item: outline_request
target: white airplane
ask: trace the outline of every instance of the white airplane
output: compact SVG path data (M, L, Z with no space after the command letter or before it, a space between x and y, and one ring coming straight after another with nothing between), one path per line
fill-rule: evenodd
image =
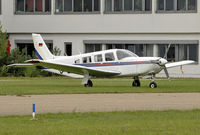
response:
M82 83L86 87L92 87L93 85L91 78L94 77L113 77L130 76L134 78L132 85L138 87L142 84L140 84L139 76L150 76L152 80L149 86L151 88L156 88L157 84L154 81L155 75L164 69L166 75L169 80L170 78L167 69L168 68L189 64L194 63L194 61L188 60L177 62L169 63L166 59L159 57L139 57L135 54L127 50L123 49L113 49L95 52L77 55L71 56L55 56L50 52L40 34L32 34L34 45L38 59L32 59L25 62L29 64L13 64L8 66L36 66L44 70L67 76L78 78L83 78ZM169 49L170 45L168 48Z

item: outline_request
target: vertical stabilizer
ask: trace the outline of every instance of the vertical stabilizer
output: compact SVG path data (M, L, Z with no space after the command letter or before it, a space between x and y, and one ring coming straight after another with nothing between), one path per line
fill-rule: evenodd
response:
M39 59L44 60L53 59L54 57L54 56L49 50L45 43L40 34L32 34L33 41L35 49L36 55Z

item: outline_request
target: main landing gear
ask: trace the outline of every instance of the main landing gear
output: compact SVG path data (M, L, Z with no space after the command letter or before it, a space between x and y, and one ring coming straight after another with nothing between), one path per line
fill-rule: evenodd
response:
M90 81L91 77L89 74L90 73L86 73L84 76L83 81L82 79L82 84L86 87L93 87L93 84L91 80Z
M154 79L155 75L153 73L151 77L152 81L149 85L150 88L157 88L157 85L154 81Z
M136 76L135 75L134 80L132 84L133 87L140 87L141 85L139 79L139 78L140 77Z
M86 84L83 85L86 87L93 87L93 84L91 80L89 79Z

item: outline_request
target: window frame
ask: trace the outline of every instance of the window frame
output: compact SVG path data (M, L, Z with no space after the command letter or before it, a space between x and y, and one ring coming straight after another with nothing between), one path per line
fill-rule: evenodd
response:
M194 8L196 9L192 10L189 10L188 5L188 1L190 0L186 0L185 4L186 8L185 10L178 10L178 0L173 0L174 4L173 3L174 7L173 10L166 10L166 1L168 0L163 0L164 2L164 9L163 10L159 10L159 0L157 0L156 3L156 13L197 13L198 1L199 0L195 0L195 7Z
M55 9L54 10L54 14L59 14L57 15L62 14L100 14L101 6L101 0L98 0L99 4L99 11L95 11L95 5L94 1L96 0L92 0L92 11L84 11L84 6L85 6L84 4L84 0L82 0L82 11L79 12L75 11L74 10L74 0L72 0L72 11L71 12L67 11L64 11L65 7L64 8L65 3L64 5L64 0L62 0L62 3L63 7L62 5L63 10L61 12L57 12L56 10L56 6L55 3L56 5L56 0L53 2L55 2L54 5Z
M14 14L19 15L34 15L32 14L36 15L34 14L39 15L50 15L52 10L51 6L52 0L49 0L49 7L50 11L46 12L45 9L46 11L46 3L45 2L47 1L43 0L42 1L42 11L36 11L36 7L35 3L36 5L36 0L33 0L33 12L27 12L26 9L26 1L28 0L24 0L24 11L17 11L17 1L19 0L15 0L14 8L15 6Z
M147 0L141 0L142 2L142 10L140 11L134 9L135 7L134 2L135 4L135 0L132 0L132 10L125 10L125 3L124 5L125 1L124 3L125 0L122 0L122 11L115 11L114 8L114 4L115 6L114 1L116 0L111 0L111 11L106 11L106 6L107 8L106 4L106 0L105 0L104 5L104 14L142 14L146 13L147 14L151 14L152 12L152 0L150 0L150 10L146 10L146 9L145 5L146 7L145 1Z

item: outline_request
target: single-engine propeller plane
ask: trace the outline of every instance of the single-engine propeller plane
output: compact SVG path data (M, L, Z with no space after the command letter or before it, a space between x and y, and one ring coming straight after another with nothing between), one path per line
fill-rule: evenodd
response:
M134 78L132 85L133 86L137 87L141 86L139 78L141 76L150 76L152 80L149 86L151 88L156 88L157 86L154 80L156 74L163 70L164 70L166 75L169 80L170 78L167 69L178 66L194 63L194 61L188 60L177 62L169 63L165 58L157 57L139 57L135 54L130 51L123 49L113 49L83 54L71 56L55 56L50 52L40 34L32 34L36 55L39 59L33 59L26 61L26 64L13 64L8 66L36 66L44 70L67 76L78 78L83 78L82 83L86 87L92 87L93 85L91 78L94 77L113 77L130 76ZM169 49L170 45L168 48Z

